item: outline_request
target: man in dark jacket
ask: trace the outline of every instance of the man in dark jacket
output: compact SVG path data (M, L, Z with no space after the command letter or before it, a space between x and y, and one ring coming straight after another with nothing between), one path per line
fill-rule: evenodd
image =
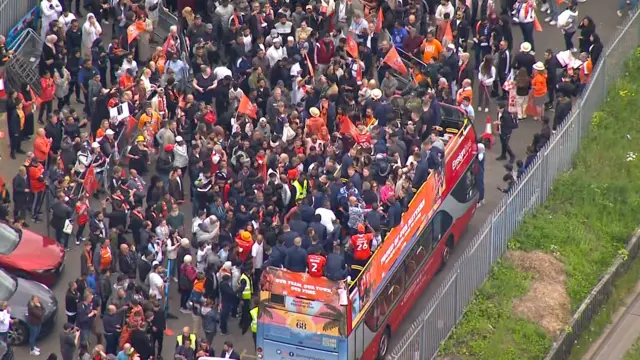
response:
M233 289L231 285L231 277L228 275L224 275L221 282L220 287L221 303L220 324L220 328L222 335L229 335L227 324L228 319L232 312L233 308L237 303L237 294Z
M509 154L509 162L512 163L515 161L515 155L510 147L509 143L513 130L517 127L517 123L514 120L511 114L505 108L504 102L498 105L498 120L493 123L500 126L500 131L501 154L496 160L500 161L502 160L506 160L506 155Z
M56 194L56 199L51 206L51 211L52 215L51 222L51 226L55 229L56 235L56 241L63 246L68 250L69 248L68 244L69 238L69 234L64 232L66 223L72 217L73 211L66 203L66 195L61 191Z
M572 107L572 101L562 92L558 92L557 95L558 100L557 100L553 122L552 130L555 131L560 127L571 111Z
M97 312L93 307L93 293L88 288L83 295L83 301L79 303L76 316L76 325L80 330L80 344L87 344L89 339L90 332L97 314Z
M18 171L17 175L13 178L12 183L13 194L14 204L14 209L13 213L14 219L22 218L23 220L26 216L26 212L29 202L28 200L30 192L27 177L27 169L23 166L21 166ZM27 227L25 222L23 226Z
M326 277L331 280L336 281L343 280L347 277L348 273L348 269L344 258L341 253L341 249L339 245L335 245L333 248L333 252L327 256L324 271Z
M294 246L288 249L285 259L285 268L291 271L295 272L299 272L303 273L306 272L307 258L307 252L301 247L302 243L302 239L299 237L294 240Z
M130 251L129 245L125 244L120 245L120 250L118 254L118 260L119 270L129 278L135 280L137 267L137 260L134 253Z

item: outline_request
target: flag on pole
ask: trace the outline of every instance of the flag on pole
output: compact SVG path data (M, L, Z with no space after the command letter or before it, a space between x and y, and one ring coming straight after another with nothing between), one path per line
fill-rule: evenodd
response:
M314 68L313 67L309 58L309 57L307 53L305 53L305 58L309 72L309 76L312 78L316 77L315 76Z
M382 27L384 19L382 8L380 7L377 14L377 19L375 27L375 33L379 33L382 31Z
M257 105L253 104L247 96L243 94L237 111L240 113L244 114L254 119L257 119Z
M348 116L344 115L338 117L339 133L343 135L348 135L355 139L356 138L358 134L356 126L353 123Z
M356 42L352 37L348 36L346 38L345 48L346 52L350 54L353 58L358 59L359 55L358 46Z
M87 171L87 172L83 181L83 185L87 193L91 196L98 188L99 184L96 176L94 167L90 166Z
M543 30L541 25L538 20L537 16L534 15L534 30L538 32L542 32Z
M138 37L140 33L146 31L146 26L144 22L140 21L136 21L127 28L127 36L128 44L130 44Z
M403 75L407 75L408 71L402 60L399 55L395 47L392 47L384 58L383 62L389 65L389 66Z

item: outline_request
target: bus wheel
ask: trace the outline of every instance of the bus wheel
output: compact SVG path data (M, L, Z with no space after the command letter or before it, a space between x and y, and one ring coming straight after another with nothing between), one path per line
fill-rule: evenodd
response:
M445 248L443 249L442 260L441 264L438 270L438 274L442 269L444 269L450 257L451 253L453 249L453 239L451 236L447 241Z
M384 359L388 351L390 335L390 329L386 328L381 337L379 342L377 359L382 360Z

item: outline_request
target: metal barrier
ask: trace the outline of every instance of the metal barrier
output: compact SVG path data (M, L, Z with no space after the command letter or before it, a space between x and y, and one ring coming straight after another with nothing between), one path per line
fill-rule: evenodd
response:
M43 48L43 41L35 31L29 28L24 31L11 45L10 49L14 51L14 53L5 66L7 87L18 92L25 84L29 84L36 94L41 94L41 89L39 71L39 63Z
M39 4L39 0L0 0L0 34L8 35L10 30L32 9Z
M173 14L167 11L161 9L158 11L159 15L157 26L154 27L154 33L156 36L164 41L167 37L170 31L170 26L179 26L179 22L177 17Z
M580 141L589 131L593 115L606 99L608 87L623 74L625 59L640 45L640 12L635 12L621 27L611 43L601 57L589 84L561 129L554 134L549 142L539 153L538 157L523 176L523 180L506 195L491 215L431 300L423 313L418 318L390 354L389 359L432 359L437 355L440 344L444 341L460 319L478 287L483 284L493 264L498 261L507 249L507 243L527 213L546 200L551 186L556 178L571 167L572 156L579 150ZM581 332L589 327L591 318L604 300L611 285L610 276L606 276L575 315L571 325L571 330L564 334L551 351L547 359L562 359L567 358L575 339ZM634 256L638 251L636 245L633 249Z

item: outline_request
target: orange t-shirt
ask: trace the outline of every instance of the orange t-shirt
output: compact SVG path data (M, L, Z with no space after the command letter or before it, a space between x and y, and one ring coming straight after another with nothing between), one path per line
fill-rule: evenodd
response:
M139 130L142 130L147 123L150 123L153 133L156 134L158 133L161 120L160 116L155 112L153 112L151 116L149 116L145 113L142 115L139 121Z
M320 134L322 129L325 125L325 121L320 117L312 117L308 119L307 118L306 128L309 136L315 134L315 135L319 135Z
M456 99L458 105L460 105L462 102L464 97L468 97L470 98L472 104L473 98L473 92L472 88L465 88L458 90L458 91Z
M51 144L46 137L37 136L34 142L34 156L38 161L42 162L46 161L51 147Z
M200 280L198 279L197 278L194 282L193 286L193 290L197 292L204 293L205 279Z
M425 63L429 63L432 57L438 58L443 51L442 43L436 39L429 41L425 40L423 43L424 49L423 60Z
M544 96L547 92L547 76L548 75L537 72L533 77L531 84L532 84L532 92L534 97L540 97Z
M589 81L591 76L593 65L591 59L588 59L581 67L579 76L581 85L582 84L587 84Z

